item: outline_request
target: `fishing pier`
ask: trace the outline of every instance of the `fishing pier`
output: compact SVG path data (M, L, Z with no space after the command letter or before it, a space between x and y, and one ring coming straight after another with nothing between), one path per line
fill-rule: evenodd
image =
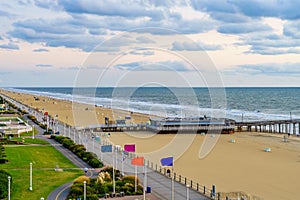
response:
M171 118L150 118L149 122L145 123L137 124L127 124L123 123L109 124L102 124L90 126L84 128L83 129L91 130L98 132L114 132L135 131L148 131L155 132L159 134L176 133L215 133L219 132L224 133L234 133L235 125L234 126L235 121L228 119L206 118L207 117L193 118ZM78 129L82 129L82 128L78 128Z
M241 122L235 122L236 130L239 132L244 131L253 132L251 131L259 132L278 133L287 133L296 135L300 135L300 119L296 119L292 120L275 120L261 121Z
M156 118L154 119L150 119L148 123L134 124L103 124L93 125L85 127L77 127L76 130L91 130L97 132L131 132L148 131L155 132L159 134L176 133L215 133L230 134L236 132L240 132L245 131L252 132L283 133L289 134L300 135L300 119L288 120L279 120L257 121L237 122L233 120L229 119L203 118Z

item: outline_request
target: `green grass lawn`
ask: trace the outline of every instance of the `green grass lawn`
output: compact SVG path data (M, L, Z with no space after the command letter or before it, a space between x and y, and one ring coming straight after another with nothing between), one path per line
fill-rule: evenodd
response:
M28 138L24 138L24 142L25 146L27 144L37 144L44 145L48 145L50 144L46 141L41 139L35 138L36 139ZM15 137L11 139L13 140L22 142L23 141L21 136L21 138L17 138Z
M28 131L30 132L21 133L20 136L21 137L26 137L27 136L32 137L32 131ZM38 134L38 131L35 127L34 130L34 135Z
M0 169L3 169L9 172L12 176L13 180L11 196L11 200L26 199L39 199L42 197L46 198L48 194L59 186L63 184L71 181L84 173L80 170L65 170L62 172L55 172L54 169L57 165L61 168L76 168L76 166L74 165L52 146L11 146L7 145L9 146L5 146L5 151L9 162L5 164L1 164ZM29 164L31 161L33 164L33 191L29 191Z

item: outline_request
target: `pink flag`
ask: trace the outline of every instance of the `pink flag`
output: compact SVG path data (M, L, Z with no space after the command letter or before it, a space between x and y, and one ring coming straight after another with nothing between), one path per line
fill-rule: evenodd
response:
M135 152L135 144L125 144L124 147L124 151L127 152Z

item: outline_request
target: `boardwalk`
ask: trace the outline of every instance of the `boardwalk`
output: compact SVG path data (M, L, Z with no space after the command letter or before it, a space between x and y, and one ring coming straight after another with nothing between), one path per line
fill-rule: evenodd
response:
M171 179L167 177L162 174L155 171L149 168L147 168L147 186L150 186L153 193L160 199L171 199L171 187L172 183ZM174 199L186 199L186 193L187 189L185 185L179 183L174 181ZM189 199L192 200L206 200L210 199L202 194L191 189L189 189ZM129 159L125 159L124 164L124 170L126 174L134 175L135 173L135 168L131 163L131 159L127 158ZM107 164L110 165L112 164L112 157L113 159L112 153L103 153L102 156L103 161ZM138 169L138 176L142 184L144 182L144 178L143 167L137 167ZM118 152L117 161L117 169L121 170L122 166L122 161L120 152ZM95 146L96 152L100 152L100 145L98 144ZM97 153L100 158L100 153Z

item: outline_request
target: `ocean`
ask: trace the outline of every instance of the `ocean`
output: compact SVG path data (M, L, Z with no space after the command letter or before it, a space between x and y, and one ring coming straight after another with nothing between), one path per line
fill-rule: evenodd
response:
M68 87L64 88L37 88L32 87L28 88L5 88L10 90L51 97L87 103L105 107L118 108L135 112L158 115L165 117L190 117L198 115L215 116L219 116L229 118L238 121L272 120L281 119L300 119L300 88L293 87L289 88L285 87L251 87L246 88L242 87L228 88L170 88L160 87L120 88L72 88Z

